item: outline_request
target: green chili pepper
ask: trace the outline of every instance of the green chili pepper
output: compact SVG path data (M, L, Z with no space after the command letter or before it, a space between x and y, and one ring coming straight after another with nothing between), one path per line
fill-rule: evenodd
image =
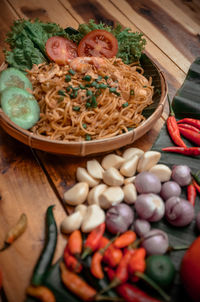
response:
M57 242L57 228L53 213L53 210L52 212L54 206L49 206L46 213L46 226L47 230L46 241L45 245L39 258L35 267L31 281L31 284L37 286L37 285L41 285L50 266L53 258Z
M145 270L146 275L152 279L155 283L161 287L166 288L170 286L174 280L175 276L175 269L174 265L171 260L171 258L167 255L152 255L147 258L146 263L146 272Z

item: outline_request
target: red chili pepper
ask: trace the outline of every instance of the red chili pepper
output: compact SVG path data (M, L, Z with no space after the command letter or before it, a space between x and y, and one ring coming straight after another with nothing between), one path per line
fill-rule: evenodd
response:
M182 119L177 122L178 124L181 123L186 123L194 126L198 128L199 130L200 128L200 120L189 118L186 118Z
M99 279L103 279L104 277L104 273L101 264L105 251L109 248L112 243L113 242L108 240L108 243L102 248L101 248L93 254L91 262L91 272L93 275L94 276Z
M198 133L200 133L200 130L197 128L189 124L185 124L179 123L181 124L178 124L179 129L180 127L194 131Z
M127 283L124 283L116 287L116 290L118 294L128 302L159 302L161 301L154 298L151 297L141 290L135 286L131 284ZM112 269L108 268L107 269L107 273L110 280L113 280L115 277L115 273Z
M182 139L180 135L180 133L177 122L176 121L174 112L173 112L169 98L168 96L168 98L169 107L170 111L169 116L167 120L167 128L171 138L176 145L182 147L186 147L186 146Z
M198 147L189 147L191 148L177 147L173 146L171 147L167 147L162 149L162 151L172 152L181 154L189 156L199 156L200 154L200 148Z
M100 240L98 248L100 249L105 247L110 241L107 237L103 236L102 236Z
M193 184L195 187L198 193L200 194L200 184L199 186L195 180L193 180Z
M123 256L123 254L121 250L117 248L115 248L112 244L106 251L104 255L103 260L108 266L113 268L117 266L120 262Z
M193 183L193 182L187 186L187 198L190 203L194 206L195 205L196 195L196 189Z
M128 264L128 270L131 276L131 280L134 282L138 281L139 279L139 277L135 276L136 271L137 272L139 272L143 273L145 271L146 267L145 257L146 255L146 250L143 248L139 248L137 249L136 249L134 254L132 256Z
M118 237L114 242L114 246L117 248L122 248L126 247L131 244L136 240L136 236L135 232L134 232L130 230L127 231Z
M80 273L82 269L83 268L81 263L71 254L70 253L68 247L68 246L67 244L64 251L64 255L63 256L66 267L71 271L76 273Z
M198 133L194 131L180 127L179 126L179 130L182 135L189 140L194 143L198 146L200 146L200 133Z
M71 233L68 239L67 245L68 247L68 249L71 254L75 256L79 256L81 254L82 250L82 244L83 244L82 240L82 236L80 230L75 230L75 231Z
M96 250L97 250L101 239L104 233L105 229L105 223L102 223L92 231L89 234L86 240L84 245L84 249L83 253L81 257L83 259Z

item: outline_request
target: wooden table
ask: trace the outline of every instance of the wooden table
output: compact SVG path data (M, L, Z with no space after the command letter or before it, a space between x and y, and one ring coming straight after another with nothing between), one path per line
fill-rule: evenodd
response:
M87 22L91 18L98 22L99 20L118 22L134 31L142 31L147 41L146 52L149 57L154 60L164 74L168 84L169 94L172 98L182 83L190 65L195 58L200 55L200 0L187 1L181 0L89 0L75 0L71 1L63 0L45 0L41 1L29 0L0 0L0 61L4 61L3 50L5 45L4 40L7 32L15 19L20 18L33 18L37 17L44 21L52 21L58 23L63 27L71 26L77 28L79 23ZM58 228L66 213L63 203L63 194L69 185L73 183L76 167L84 164L85 159L51 155L44 152L33 150L10 137L0 128L0 242L3 242L5 233L14 225L22 212L26 213L28 217L28 227L25 233L8 249L0 254L0 267L3 273L3 286L5 294L9 302L20 302L24 300L26 287L29 283L32 271L44 244L44 218L47 207L51 204L56 204L54 212ZM162 116L150 131L133 145L146 150L150 149L167 117L167 108ZM62 254L66 239L60 232L54 261Z

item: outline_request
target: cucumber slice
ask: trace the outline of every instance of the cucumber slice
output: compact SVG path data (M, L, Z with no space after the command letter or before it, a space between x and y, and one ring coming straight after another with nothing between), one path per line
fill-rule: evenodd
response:
M15 123L19 126L25 129L29 129L39 120L40 114L40 108L37 101L36 100L33 96L33 95L27 92L27 91L20 88L15 87L12 87L4 89L1 95L1 103L2 109L7 116Z
M0 75L0 94L5 88L12 87L18 87L23 89L30 88L32 91L32 84L26 76L26 75L19 70L15 68L10 67L2 71Z

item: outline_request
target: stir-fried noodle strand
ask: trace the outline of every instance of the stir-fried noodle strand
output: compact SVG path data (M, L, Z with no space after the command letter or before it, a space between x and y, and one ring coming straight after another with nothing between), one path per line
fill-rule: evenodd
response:
M143 75L143 69L138 66L130 66L123 63L121 59L116 58L108 59L93 57L78 57L65 66L60 66L54 63L35 65L28 73L30 79L33 85L33 93L39 104L41 112L39 122L30 130L34 133L45 136L51 139L71 141L79 141L93 139L101 139L116 136L138 126L145 119L142 113L143 109L152 103L153 90L152 83L152 79L146 79Z

